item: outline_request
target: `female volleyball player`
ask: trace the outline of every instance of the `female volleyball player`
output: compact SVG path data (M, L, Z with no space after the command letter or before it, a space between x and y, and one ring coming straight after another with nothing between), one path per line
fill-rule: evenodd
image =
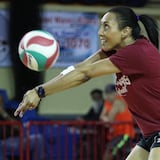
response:
M127 102L130 110L142 131L143 139L137 144L128 157L127 160L160 160L160 55L158 49L158 31L156 23L153 19L146 15L137 16L132 10L126 7L116 7L111 9L102 17L99 30L99 35L102 47L97 53L77 66L71 66L63 71L56 77L49 81L27 92L24 96L23 100L15 112L15 116L19 115L22 116L26 110L35 108L42 97L82 84L92 78L104 75L116 73L117 77L116 88L118 93L122 95ZM140 29L139 22L143 23L148 35L149 40L140 35Z

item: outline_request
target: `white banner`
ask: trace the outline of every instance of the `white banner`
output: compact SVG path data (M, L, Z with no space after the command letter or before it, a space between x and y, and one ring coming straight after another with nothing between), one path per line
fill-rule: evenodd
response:
M98 48L98 23L99 19L97 14L91 13L87 13L67 12L60 12L48 11L44 11L42 14L42 29L43 29L49 32L59 41L60 47L60 58L59 56L57 63L54 65L57 67L65 67L71 65L73 65L83 60L95 52Z

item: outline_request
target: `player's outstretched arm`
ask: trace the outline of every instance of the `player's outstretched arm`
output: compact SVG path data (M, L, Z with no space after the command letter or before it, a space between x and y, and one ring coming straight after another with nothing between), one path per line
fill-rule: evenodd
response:
M67 69L66 70L61 72L58 76L40 86L44 88L45 94L46 96L52 94L77 86L87 81L92 78L99 76L108 74L115 73L119 72L119 69L114 65L112 63L108 58L104 58L106 59L101 59L92 63L90 63L83 65L77 65L76 67L72 67ZM39 104L40 99L36 91L36 89L31 89L33 90L30 90L25 94L23 99L19 106L15 112L15 116L17 116L19 113L21 117L22 116L26 110L33 109Z
M80 63L75 66L78 67L79 67L88 65L93 63L101 59L107 58L107 56L103 51L99 50L97 52L86 59Z

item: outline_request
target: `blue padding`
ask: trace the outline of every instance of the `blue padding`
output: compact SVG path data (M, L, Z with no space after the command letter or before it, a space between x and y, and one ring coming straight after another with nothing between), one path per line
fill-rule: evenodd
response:
M9 100L7 93L8 92L4 89L0 89L0 95L2 96L4 103L5 108L9 108L16 109L17 108L19 103L18 102L13 100Z

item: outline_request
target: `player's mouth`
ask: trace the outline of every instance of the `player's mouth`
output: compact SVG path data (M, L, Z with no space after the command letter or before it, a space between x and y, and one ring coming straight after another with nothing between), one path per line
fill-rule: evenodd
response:
M101 44L104 45L108 42L104 39L101 39Z

